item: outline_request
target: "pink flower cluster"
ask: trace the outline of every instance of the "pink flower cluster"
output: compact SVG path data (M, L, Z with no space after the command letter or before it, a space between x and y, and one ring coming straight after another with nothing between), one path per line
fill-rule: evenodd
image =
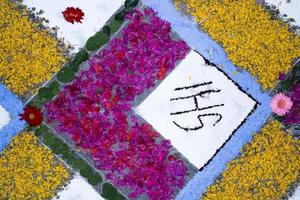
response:
M58 132L68 134L78 146L89 151L98 168L104 172L107 179L111 180L117 187L122 187L130 190L129 198L135 198L143 196L155 200L159 199L163 200L172 199L176 190L183 187L186 180L187 168L183 161L170 152L171 145L169 141L164 139L150 126L137 117L132 110L136 97L156 85L158 81L163 79L174 67L176 62L182 60L190 50L182 40L176 40L171 37L171 29L170 24L158 18L151 9L144 9L143 12L136 10L126 18L132 20L121 32L119 36L111 41L106 48L89 60L89 68L78 75L72 83L64 88L54 100L46 105L48 122L53 124Z

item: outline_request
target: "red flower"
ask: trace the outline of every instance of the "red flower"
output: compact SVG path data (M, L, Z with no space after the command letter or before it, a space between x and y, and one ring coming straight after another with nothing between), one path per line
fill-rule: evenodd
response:
M24 113L22 114L18 114L21 116L20 120L24 120L32 127L38 126L42 123L43 119L42 113L40 109L38 108L28 106L23 109L24 111Z
M84 15L83 11L79 8L69 7L67 7L62 13L66 21L72 23L73 25L75 21L76 22L82 23L81 20L82 20Z

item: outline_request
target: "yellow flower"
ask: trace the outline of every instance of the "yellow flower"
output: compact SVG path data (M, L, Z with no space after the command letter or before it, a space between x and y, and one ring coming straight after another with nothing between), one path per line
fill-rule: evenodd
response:
M50 150L40 144L35 136L29 133L22 133L13 139L11 143L2 153L0 157L0 199L19 200L40 200L51 199L56 193L69 179L70 175L65 166L54 157Z
M26 10L18 8L16 4L12 1L6 0L0 0L0 80L3 79L6 86L18 95L29 95L35 92L43 82L49 80L54 73L58 71L60 67L66 60L61 48L60 50L58 42L48 31L38 29L38 25L30 21L28 13Z
M231 200L235 199L239 200L256 199L281 199L285 194L287 190L292 183L296 182L300 174L300 140L294 140L291 135L282 130L278 121L271 121L262 129L261 133L256 133L252 141L241 151L242 155L229 163L226 170L222 175L221 179L216 181L215 184L209 187L204 197L205 200Z
M263 89L272 89L277 83L277 79L279 72L287 73L291 67L293 60L300 56L300 38L288 30L288 26L271 19L271 15L267 12L254 0L174 0L177 8L184 4L187 8L188 13L191 14L204 30L216 41L222 44L230 60L237 66L249 71L251 75L257 78Z

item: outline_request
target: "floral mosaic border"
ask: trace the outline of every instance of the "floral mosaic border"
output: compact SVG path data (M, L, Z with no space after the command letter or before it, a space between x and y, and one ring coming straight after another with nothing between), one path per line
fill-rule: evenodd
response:
M159 17L172 23L173 30L177 32L187 43L206 58L212 63L216 64L219 69L224 71L229 77L240 85L242 89L254 97L260 104L257 108L237 131L229 141L212 160L210 164L202 169L197 174L180 193L177 199L198 199L205 192L207 187L212 184L215 178L225 170L226 164L238 155L240 149L251 140L253 133L260 130L262 126L268 119L271 114L269 104L271 97L269 91L263 91L255 79L249 75L249 73L233 65L226 55L222 47L215 42L207 35L198 29L197 24L186 17L181 16L175 9L173 5L169 0L157 2L153 0L148 0L144 3L158 12ZM60 70L57 74L54 79L47 83L45 87L41 88L37 96L29 104L40 106L44 103L52 99L61 89L61 83L68 83L73 80L80 67L84 65L86 60L100 48L104 46L110 39L111 33L117 32L122 25L119 22L124 20L124 7L108 21L113 22L103 27L102 31L91 37L84 48L73 57L73 60ZM206 180L205 183L199 180ZM120 20L115 20L117 18Z

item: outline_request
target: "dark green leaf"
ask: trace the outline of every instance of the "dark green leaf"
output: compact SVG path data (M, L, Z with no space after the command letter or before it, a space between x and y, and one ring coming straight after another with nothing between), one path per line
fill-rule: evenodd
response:
M74 162L74 158L70 156L70 157L67 158L67 164L72 165Z
M42 132L37 132L37 129L34 133L36 137L37 136L38 137L42 135ZM29 129L28 131L30 131Z
M280 83L280 90L283 91L288 91L292 88L294 81L294 80L290 78L291 79L288 79Z
M111 20L109 27L110 25L111 33L114 33L118 31L121 26L121 23L119 21L115 20L113 20L112 22Z
M52 94L52 98L56 95L57 95L60 90L60 85L57 81L53 81L49 86L49 90L50 90Z
M283 121L284 117L276 115L274 115L273 118L279 121Z
M24 128L26 129L23 131L28 132L34 131L35 133L35 127L32 127L28 126ZM35 134L37 137L36 133Z
M73 164L76 159L75 153L72 149L72 151L69 151L66 156L65 154L63 157L66 158L67 162L69 165L73 165Z
M125 200L126 198L121 194L119 193L118 192L114 198L114 200Z
M52 151L56 154L60 154L60 150L59 146L57 146L54 142L53 145L52 143L50 147Z
M86 44L86 46L87 50L92 51L94 51L100 48L100 46L99 42L98 42L96 37L94 36L93 36L89 38Z
M63 154L63 159L68 160L68 159L72 159L72 156L70 152L68 151L66 152L62 152Z
M72 66L73 64L75 65L79 65L83 62L87 60L88 60L89 57L88 52L84 49L80 51L74 56L74 58L72 62Z
M108 36L109 38L110 34L110 30L109 26L105 25L102 30L102 32Z
M61 140L55 137L53 137L53 140L52 138L49 142L48 140L48 145L55 154L60 154L61 152L61 150L63 143Z
M55 145L56 145L61 149L63 147L64 143L62 140L56 137L55 140Z
M79 170L84 168L88 166L88 164L82 159L76 159L74 163L74 168L78 169Z
M102 191L102 195L103 197L108 199L110 200L114 200L115 198L118 194L117 190L110 184L109 183L105 183L104 185L103 183Z
M124 9L122 10L118 13L115 15L114 19L120 22L123 22L125 17L125 10Z
M48 132L49 128L48 130L48 127L43 124L35 131L35 135L38 136L40 136L45 133Z
M65 155L63 154L65 154L70 150L68 145L64 143L63 142L61 149L61 154Z
M87 178L92 176L93 174L92 170L90 166L85 166L84 168L80 169L80 175Z
M126 0L125 2L125 6L126 10L130 11L138 5L139 1L140 0Z
M41 98L37 95L34 99L29 102L28 105L31 106L39 108L46 102L42 99L44 98Z
M102 179L100 175L98 174L92 174L89 178L88 176L88 181L91 185L95 186L99 183L102 182Z
M57 78L60 82L67 83L68 83L74 80L75 76L75 75L71 68L69 67L65 67L57 74Z
M104 33L103 32L99 32L95 34L95 36L90 37L87 42L86 45L87 50L92 51L98 50L98 49L109 41L109 37Z
M74 73L78 72L79 68L79 65L74 65L76 64L73 65L70 67Z
M52 99L59 91L60 90L60 86L58 82L56 81L52 82L49 86L50 87L44 87L39 89L38 93L38 97L42 100L43 103L48 101Z
M48 132L46 132L43 136L43 142L48 146L50 146L54 143L55 137L53 136L54 135Z
M92 51L98 50L98 49L109 41L109 37L104 33L103 32L99 32L97 33L93 36L89 38L86 44L86 46L87 50Z
M70 156L70 155L69 151L63 151L62 154L63 155L63 159L67 160Z
M95 35L96 38L99 42L101 46L105 44L109 41L109 37L106 33L102 32L97 32Z
M48 100L52 98L52 94L51 90L47 89L49 88L44 87L42 88L40 88L38 92L38 95L40 98Z

